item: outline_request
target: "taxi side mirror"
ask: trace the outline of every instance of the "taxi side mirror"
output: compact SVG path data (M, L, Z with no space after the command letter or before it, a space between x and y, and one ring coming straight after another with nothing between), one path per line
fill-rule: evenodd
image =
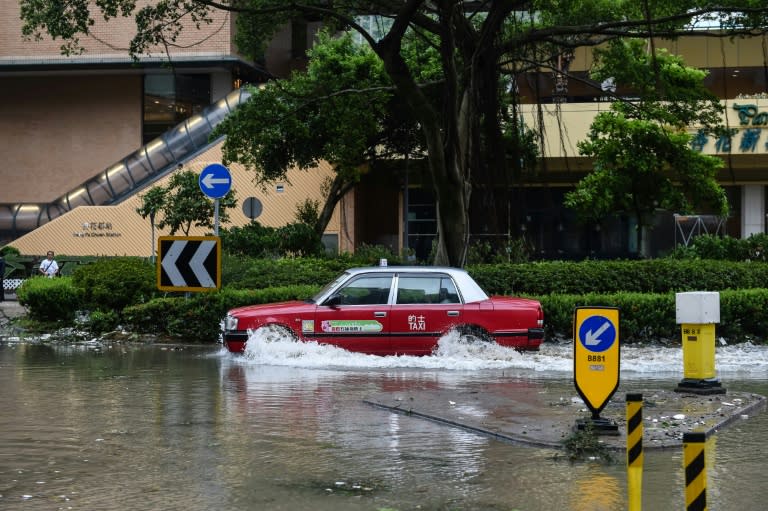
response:
M323 304L325 305L334 308L338 307L342 303L342 299L341 295L336 294L332 296Z

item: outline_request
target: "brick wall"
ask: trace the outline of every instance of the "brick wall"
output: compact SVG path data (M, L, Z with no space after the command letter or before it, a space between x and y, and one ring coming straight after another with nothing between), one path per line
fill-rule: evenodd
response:
M120 158L126 156L141 146L142 107L142 77L121 75L88 75L75 77L58 77L52 81L43 76L11 78L3 78L2 116L0 114L0 139L3 149L3 167L0 171L0 203L33 202L50 202L103 170Z
M21 33L20 7L18 0L0 0L0 62L27 60L41 61L68 60L60 54L61 41L52 39L46 36L42 41L24 40ZM235 52L230 40L233 32L232 14L218 10L211 10L212 23L202 25L200 30L196 30L193 24L187 23L189 30L184 30L176 43L176 47L170 49L171 55L205 56L230 55ZM105 22L100 15L93 15L96 22L90 29L90 34L79 37L81 45L86 49L85 55L74 57L78 60L89 60L100 61L107 58L127 59L129 42L136 32L134 18L116 18ZM164 56L164 48L154 48L154 56ZM139 5L146 3L139 1Z

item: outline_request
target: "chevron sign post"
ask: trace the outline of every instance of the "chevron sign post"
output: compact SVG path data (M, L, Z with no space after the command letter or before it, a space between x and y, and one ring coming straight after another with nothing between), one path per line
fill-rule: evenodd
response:
M220 288L221 272L221 249L220 238L215 236L180 237L164 236L158 239L157 280L158 289L164 291L212 291Z

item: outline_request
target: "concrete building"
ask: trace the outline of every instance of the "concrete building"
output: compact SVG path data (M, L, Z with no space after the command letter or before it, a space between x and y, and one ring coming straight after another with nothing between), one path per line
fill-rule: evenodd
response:
M29 255L40 255L51 249L66 255L151 255L150 224L135 212L141 194L147 187L164 184L172 172L180 168L201 171L207 164L221 161L220 141L210 144L207 138L215 124L247 97L243 83L257 84L275 76L283 76L306 63L306 58L294 58L292 27L288 27L276 37L261 62L250 62L238 54L232 42L234 23L230 13L216 12L212 23L199 30L187 30L174 48L159 48L136 63L128 56L128 44L135 30L133 21L120 18L97 22L89 36L79 39L85 50L81 55L61 56L59 41L23 39L17 0L0 0L0 98L0 145L5 165L0 172L0 245L10 244ZM298 205L308 198L320 200L323 181L333 172L326 163L313 172L289 171L288 180L264 190L252 183L252 177L240 165L232 165L233 187L241 204L248 196L259 199L263 212L256 220L267 226L281 226L293 220ZM339 239L339 215L335 216L327 232L329 245L346 247ZM240 209L231 213L232 225L242 225L250 221ZM310 42L315 25L300 25L305 40ZM196 229L190 235L204 234L204 230Z
M234 24L230 14L216 11L213 23L185 33L176 48L157 50L134 64L128 56L128 43L134 31L132 22L120 19L97 23L89 37L80 39L87 52L76 56L62 57L58 41L24 41L15 0L0 0L0 80L0 144L5 165L0 171L0 245L11 244L30 256L44 254L49 248L68 255L151 255L150 224L135 213L139 194L149 186L163 183L178 166L198 171L220 159L220 142L207 143L211 127L245 98L238 87L282 76L306 63L304 52L318 26L295 23L276 36L261 62L247 62L232 45ZM707 85L725 102L728 125L738 131L729 141L701 140L700 150L721 156L726 164L719 178L727 192L733 210L729 219L675 216L675 212L660 212L644 247L633 246L633 219L619 216L594 225L582 225L562 205L563 195L592 168L589 159L579 156L575 144L584 138L595 113L610 106L598 84L590 81L587 72L591 62L590 49L580 49L560 65L571 78L548 72L530 74L517 84L528 103L523 106L527 125L544 133L542 171L525 182L499 192L497 205L510 211L508 222L490 233L479 214L472 215L472 241L524 239L537 258L619 257L662 254L701 230L723 232L739 238L766 231L766 185L768 181L768 147L762 133L768 122L766 54L764 39L703 39L657 42L683 57L687 64L709 70ZM434 200L428 187L421 186L415 171L420 162L392 162L368 172L358 187L341 202L326 233L326 245L349 252L362 243L387 245L397 252L407 247L426 258L436 231ZM322 182L333 172L326 164L311 172L290 171L288 180L265 191L253 185L245 169L234 164L231 169L238 200L256 196L263 205L261 224L278 227L292 220L297 205L307 198L321 199ZM232 213L232 225L241 225L251 220L239 209ZM173 68L165 66L170 55Z

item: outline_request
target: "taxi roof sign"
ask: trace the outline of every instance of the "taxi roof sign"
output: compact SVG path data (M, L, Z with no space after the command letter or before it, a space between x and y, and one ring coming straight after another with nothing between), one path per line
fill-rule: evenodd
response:
M614 307L576 307L574 314L574 383L579 394L591 410L594 418L597 418L618 387L620 367L619 338L619 309Z

